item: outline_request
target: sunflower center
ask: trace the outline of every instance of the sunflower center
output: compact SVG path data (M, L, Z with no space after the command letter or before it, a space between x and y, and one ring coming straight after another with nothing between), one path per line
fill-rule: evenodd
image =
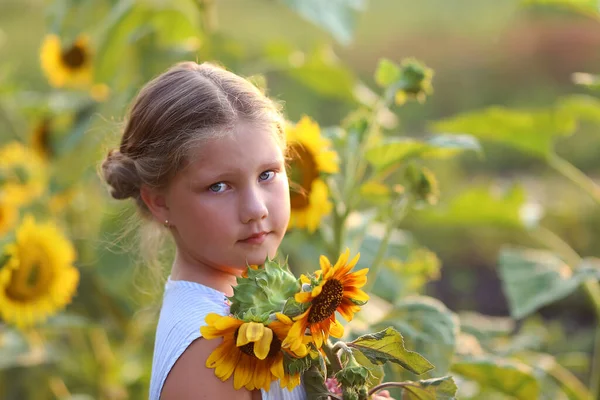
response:
M51 268L41 262L33 261L20 263L19 267L12 273L10 282L6 290L6 295L16 301L26 301L34 299L47 291L53 275Z
M40 152L45 155L51 155L52 151L51 143L50 138L50 130L49 123L46 119L34 132L33 140L34 144Z
M335 311L341 303L343 299L343 286L341 282L334 279L329 280L323 285L321 293L314 298L312 302L312 306L308 316L308 323L318 323L330 317Z
M73 69L76 69L80 67L85 63L86 59L86 53L84 48L77 44L74 45L62 53L61 56L62 59L67 66Z
M282 341L274 335L273 336L270 346L269 352L267 358L273 357L273 356L277 355L281 348ZM248 355L258 359L254 352L254 342L250 342L238 347L242 352ZM238 336L239 328L235 330L234 338L234 342L236 342Z
M290 180L294 186L290 197L291 209L301 209L309 206L309 196L313 182L319 175L316 161L312 153L303 146L299 144L292 144L290 150L293 158L291 162Z

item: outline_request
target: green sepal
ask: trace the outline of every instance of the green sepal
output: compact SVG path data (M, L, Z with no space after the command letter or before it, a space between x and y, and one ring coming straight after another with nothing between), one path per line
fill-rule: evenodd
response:
M309 369L313 365L313 361L309 355L301 358L292 357L292 356L285 352L284 353L284 371L290 375L294 375L303 373Z
M233 287L234 295L229 298L231 305L230 311L234 316L239 317L245 315L260 316L264 314L270 315L275 312L281 312L289 298L294 296L300 290L300 286L295 276L290 272L286 261L281 265L277 262L273 260L267 259L263 265L256 270L248 268L247 272L248 278L240 277L237 278L237 286Z
M294 297L291 297L285 302L282 313L286 315L291 318L295 317L305 312L310 305L310 303L300 303L296 301Z

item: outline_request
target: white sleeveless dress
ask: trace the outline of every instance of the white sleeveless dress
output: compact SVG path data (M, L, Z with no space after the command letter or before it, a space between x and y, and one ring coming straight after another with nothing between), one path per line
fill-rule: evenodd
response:
M162 389L167 376L176 361L190 344L201 336L200 327L206 325L204 320L207 314L213 312L222 315L229 315L229 306L223 293L198 283L186 281L173 281L169 279L166 284L156 335L149 395L149 400L159 400ZM306 400L305 390L301 384L292 391L280 388L279 381L273 381L268 392L261 390L263 400Z

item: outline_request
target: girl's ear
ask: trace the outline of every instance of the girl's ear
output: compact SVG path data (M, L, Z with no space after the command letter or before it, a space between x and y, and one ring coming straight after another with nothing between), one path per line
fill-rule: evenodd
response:
M140 189L140 194L143 201L146 205L155 218L162 224L169 219L169 209L166 202L165 194L161 191L151 188L147 185L143 185Z

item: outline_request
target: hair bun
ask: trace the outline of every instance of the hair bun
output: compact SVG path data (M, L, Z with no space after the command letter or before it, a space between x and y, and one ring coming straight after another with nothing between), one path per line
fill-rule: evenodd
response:
M131 197L136 198L139 196L140 180L134 160L123 154L119 150L115 149L109 152L101 167L103 176L105 180L111 187L110 193L113 198L118 199L126 199Z

